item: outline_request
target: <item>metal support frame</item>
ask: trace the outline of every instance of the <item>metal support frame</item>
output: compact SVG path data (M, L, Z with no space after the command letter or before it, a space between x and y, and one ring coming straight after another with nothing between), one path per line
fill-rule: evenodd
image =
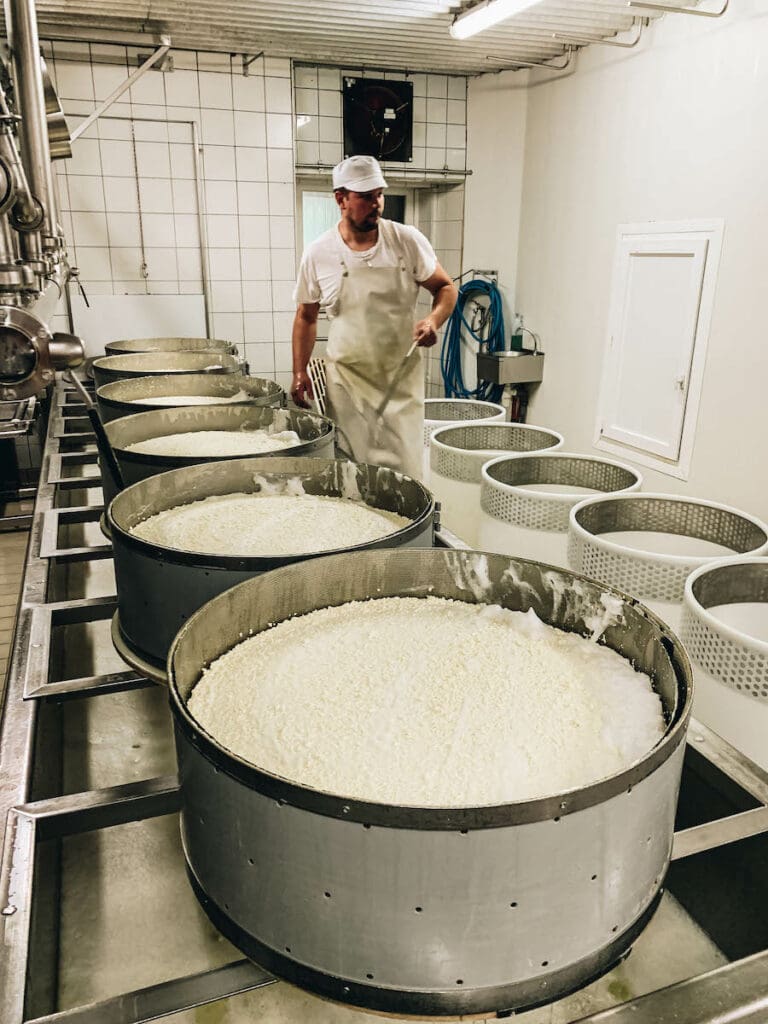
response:
M93 111L81 124L77 126L71 134L72 143L78 138L128 90L147 71L167 54L171 46L171 40L169 36L161 36L161 45L105 99Z
M720 10L716 11L712 11L702 10L698 8L684 7L677 7L672 5L659 2L652 2L652 0L628 0L628 7L633 8L637 8L657 12L694 15L699 17L716 18L720 17L727 11L729 4L729 0L725 0Z
M73 561L91 560L112 557L112 544L105 539L95 545L66 546L60 545L58 532L62 526L98 522L105 511L104 505L94 505L59 509L49 509L44 514L40 548L40 558Z
M250 67L254 62L264 55L264 51L260 51L259 53L252 55L246 54L242 54L242 74L246 77L250 76Z

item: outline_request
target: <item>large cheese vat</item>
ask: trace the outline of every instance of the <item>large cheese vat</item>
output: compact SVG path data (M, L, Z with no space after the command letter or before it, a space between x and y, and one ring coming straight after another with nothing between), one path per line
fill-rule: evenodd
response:
M99 413L103 422L145 411L154 411L160 408L174 408L184 405L183 398L191 396L196 398L203 396L217 400L209 404L257 406L280 406L284 404L284 391L275 381L265 378L225 374L167 374L118 380L97 389L96 396ZM167 404L162 404L159 399L166 396L170 399Z
M274 974L329 999L399 1016L503 1015L559 998L605 972L624 955L654 912L669 862L691 692L690 668L680 643L652 613L616 591L622 616L603 633L604 641L652 676L668 722L664 736L648 755L627 770L583 789L506 805L451 808L388 805L344 798L277 777L230 754L190 716L186 701L206 666L249 634L315 609L375 597L432 595L534 611L546 622L587 636L591 617L604 618L606 588L576 575L530 562L476 552L433 549L429 551L367 551L292 565L237 586L208 603L182 627L169 653L168 670L180 773L183 847L192 886L210 919L231 942Z
M559 449L563 444L563 436L555 431L527 424L493 422L442 427L433 432L430 443L430 487L441 507L441 523L471 547L481 547L479 532L482 465L497 456L509 451L526 452Z
M236 357L225 352L185 352L148 352L100 357L92 362L91 371L97 389L106 384L117 380L159 374L196 374L203 373L234 374L242 372L242 365Z
M686 581L680 635L693 666L695 682L693 714L704 723L768 772L768 558L739 558L718 560L693 572Z
M332 420L306 410L225 405L164 409L127 416L106 424L104 429L126 486L168 470L231 458L243 458L242 453L235 456L168 456L129 451L128 446L151 438L185 432L226 430L237 431L264 429L275 431L293 430L300 437L300 444L250 457L262 459L305 456L333 458L335 430ZM115 496L116 491L109 473L102 471L105 505Z
M105 348L106 355L130 354L144 352L223 352L231 354L237 354L237 346L231 342L216 339L180 337L156 337L148 338L114 340L106 343Z
M425 400L423 438L424 479L428 481L430 468L430 440L434 430L448 425L467 422L493 422L506 420L506 411L502 405L488 401L469 399L456 399L431 398Z
M567 550L569 514L572 507L584 499L586 492L632 492L641 488L642 478L637 471L616 461L586 455L549 451L532 455L524 454L502 456L486 463L482 468L481 503L477 546L484 550L533 559L568 569Z
M428 547L433 546L435 505L431 495L421 484L388 468L328 459L270 458L243 458L182 468L152 477L123 490L108 507L108 523L113 544L118 603L118 644L129 662L136 664L135 655L153 666L155 676L163 674L168 649L181 624L211 597L251 577L296 561L314 558L326 552L292 555L244 557L186 551L149 542L131 534L131 527L160 512L214 495L260 492L294 494L302 490L308 494L350 498L406 517L410 523L375 541L335 551L407 546Z
M617 587L646 603L675 630L679 630L685 580L696 569L726 555L762 555L768 552L768 527L755 517L732 507L708 501L661 493L631 494L586 498L571 510L569 524L568 557L571 568L612 586Z

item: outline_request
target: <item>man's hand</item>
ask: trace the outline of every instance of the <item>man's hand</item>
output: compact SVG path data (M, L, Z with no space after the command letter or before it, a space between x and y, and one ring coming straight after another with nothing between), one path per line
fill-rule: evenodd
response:
M437 331L431 317L428 316L414 325L413 340L417 342L418 346L428 348L434 346L438 340Z
M314 397L311 381L306 371L294 372L291 388L291 398L296 405L303 408L310 408L310 402Z

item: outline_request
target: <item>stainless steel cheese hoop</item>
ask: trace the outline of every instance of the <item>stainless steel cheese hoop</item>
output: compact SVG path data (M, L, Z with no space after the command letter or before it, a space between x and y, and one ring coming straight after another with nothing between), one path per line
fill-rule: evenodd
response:
M182 408L178 402L164 406L153 402L143 402L142 399L164 397L203 396L222 399L220 404L230 406L282 406L286 403L283 389L273 379L229 374L194 373L190 374L166 374L121 379L99 387L96 392L97 403L103 422L146 411L151 412L164 408ZM244 396L236 402L227 401L240 393Z
M104 429L118 463L126 486L162 472L187 466L243 458L242 453L232 456L213 455L171 456L129 451L128 446L152 438L173 434L200 431L291 430L298 434L301 443L286 448L254 455L249 458L266 459L274 457L332 457L336 427L330 419L305 410L273 408L269 406L222 405L181 407L143 412L107 422ZM115 496L105 479L105 505Z
M100 357L92 362L90 369L97 389L106 384L121 379L146 376L156 374L179 374L202 373L231 374L242 373L242 365L236 357L225 352L148 352Z
M182 627L170 650L168 670L182 789L182 835L191 883L206 912L227 938L270 971L323 996L379 1012L432 1016L517 1011L563 996L603 973L624 955L655 909L671 852L675 810L691 699L691 669L679 641L655 615L627 596L574 573L498 554L436 550L358 552L291 565L240 585L209 602ZM498 806L433 808L384 805L316 790L266 772L227 751L190 715L185 702L207 665L247 637L289 617L370 597L435 595L471 602L497 603L514 610L533 608L545 622L584 634L605 593L621 599L622 620L604 630L603 641L651 674L668 722L664 736L644 758L624 771L579 790Z
M155 337L113 340L104 344L106 356L150 352L221 352L237 355L237 345L232 342L217 339L190 337Z
M321 557L325 551L277 555L229 555L191 551L150 542L134 535L130 530L142 521L161 512L213 496L257 492L294 494L300 490L313 495L353 498L375 508L397 513L407 518L407 524L378 539L334 551L413 546L431 547L434 539L435 502L421 483L385 467L318 458L255 458L251 457L194 465L153 476L124 489L109 505L107 516L114 552L118 605L118 645L122 639L121 652L134 664L134 656L156 666L155 677L162 677L168 649L181 624L213 596L254 576L294 562Z

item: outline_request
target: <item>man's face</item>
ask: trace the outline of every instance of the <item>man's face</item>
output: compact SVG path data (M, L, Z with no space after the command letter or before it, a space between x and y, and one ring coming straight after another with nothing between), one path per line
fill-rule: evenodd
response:
M374 230L377 226L384 209L384 198L383 189L379 188L368 192L359 193L352 191L345 191L337 193L337 199L342 215L356 231L365 232Z

